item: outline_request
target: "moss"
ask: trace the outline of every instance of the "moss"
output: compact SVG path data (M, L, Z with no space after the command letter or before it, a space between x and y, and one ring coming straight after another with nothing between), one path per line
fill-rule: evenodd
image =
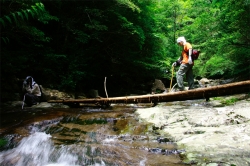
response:
M77 118L73 118L69 120L67 117L65 118L60 122L63 123L72 123L81 125L85 125L100 124L107 124L107 120L105 119L92 119L82 120Z
M222 101L221 103L227 105L232 105L236 103L236 102L240 100L237 98L233 98L235 97L228 99Z
M4 147L8 142L5 138L0 138L0 148Z
M215 97L211 99L215 100L223 100L223 98L221 97Z
M181 156L180 157L182 161L182 162L189 165L190 164L197 164L197 154L191 153L183 153L179 155Z
M225 106L232 105L236 103L236 102L240 100L240 99L234 97L227 99L222 98L224 97L215 97L211 99L215 100L220 101L222 105L223 104Z

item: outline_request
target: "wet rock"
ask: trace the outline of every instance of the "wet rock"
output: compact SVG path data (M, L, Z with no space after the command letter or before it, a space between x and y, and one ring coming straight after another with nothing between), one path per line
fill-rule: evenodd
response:
M6 107L12 107L13 108L18 107L22 108L21 107L23 103L22 101L10 101L8 102L2 103L3 108Z
M151 93L154 94L156 93L156 90L166 91L166 88L164 84L161 80L157 79L156 78L153 84L152 83Z
M44 92L44 97L42 101L54 100L65 99L74 99L75 97L73 93L68 93L52 89L46 88L42 88L43 94Z
M199 83L201 87L206 87L210 82L211 81L206 78L201 78L203 79L199 80Z
M162 138L158 137L157 140L160 144L161 143L174 142L169 138Z
M226 84L234 82L235 79L234 78L230 78L232 79L220 80L220 84Z
M249 95L240 94L242 95L236 95L229 97L223 97L219 100L213 100L202 105L202 101L197 100L180 102L174 102L165 106L161 105L151 108L137 109L137 112L139 121L152 123L156 127L162 128L160 134L169 134L173 141L177 143L179 147L183 147L186 151L187 158L186 163L198 163L208 165L206 158L216 163L224 162L242 166L250 163L249 159L250 153L250 116L249 107L250 109ZM228 100L231 98L238 98L232 105L225 105L221 104L222 100Z
M61 103L54 103L42 102L40 103L31 107L35 108L71 108L67 105L65 105Z

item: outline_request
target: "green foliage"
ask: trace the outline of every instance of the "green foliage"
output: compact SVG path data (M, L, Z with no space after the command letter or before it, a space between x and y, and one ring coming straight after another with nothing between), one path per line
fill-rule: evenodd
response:
M240 100L237 98L233 98L235 97L228 99L222 101L221 103L226 105L230 105L234 104L238 101Z
M128 8L132 9L132 11L142 12L141 11L141 9L130 0L116 0L116 1L118 4Z
M58 21L58 18L54 16L49 15L48 11L46 11L44 6L43 3L39 2L32 2L34 1L29 2L25 2L17 0L18 1L6 1L2 2L2 6L3 10L1 14L0 23L3 26L1 39L7 44L9 41L13 39L22 42L17 38L22 38L23 36L27 37L27 34L28 35L32 36L34 40L39 41L43 41L47 42L51 39L50 38L45 36L44 32L43 32L36 27L34 26L29 26L28 20L29 21L34 20L34 19L41 22L45 24L50 20L54 20ZM14 36L14 35L13 31L18 33L18 35ZM23 32L24 34L20 34ZM18 6L18 8L15 7Z
M44 1L36 0L32 1L14 0L8 1L1 1L1 15L0 19L1 31L1 55L2 66L1 80L6 86L13 87L6 82L11 76L11 80L21 79L28 75L32 75L39 83L49 87L79 92L85 89L96 88L103 88L103 79L108 76L108 86L115 92L122 92L127 93L131 90L151 79L160 78L171 79L171 72L165 74L166 70L171 71L171 64L179 58L182 50L176 43L176 37L185 36L195 49L201 50L200 59L195 61L194 72L195 76L212 78L233 77L249 73L250 69L249 38L250 31L248 27L250 18L250 4L244 1L226 0L219 1L189 0L163 0L159 1L151 0L116 0L99 2L95 0L91 1Z
M215 97L212 99L217 100L222 100L224 98L220 97Z
M195 18L192 24L187 26L182 29L183 32L187 33L187 36L190 36L191 43L194 43L198 49L200 49L202 53L200 59L198 63L199 67L195 67L195 73L198 73L199 76L208 77L215 77L219 78L224 77L229 77L241 75L249 71L249 62L248 60L250 55L249 52L250 46L248 42L246 41L249 36L249 29L245 28L249 22L250 18L248 14L247 14L250 10L250 5L245 3L242 1L237 1L232 0L226 1L218 1L206 2L199 0L192 3L193 8L194 6L198 10L190 10L187 14L194 18ZM200 5L200 8L197 6Z
M1 37L1 38L4 42L5 44L9 43L9 38L7 37Z
M42 17L39 19L43 20L47 15L47 20L48 18L48 13L46 13L44 6L41 2L39 3L35 3L34 5L28 6L30 7L26 9L22 9L18 11L12 12L6 15L3 15L0 19L3 26L5 27L6 21L7 21L11 24L12 24L14 19L15 24L18 25L19 23L20 22L25 20L25 17L27 21L29 17L29 13L33 18L36 17ZM55 17L51 17L55 19L57 18ZM46 16L42 16L45 14L46 14Z
M239 99L234 97L227 99L222 98L224 97L214 97L213 100L219 100L222 104L226 105L230 105L234 104L238 101L241 99Z
M5 138L0 138L0 148L4 147L8 142Z
M215 76L228 75L232 75L232 71L234 66L233 62L229 61L230 60L227 60L221 56L215 56L211 58L207 61L207 62L203 70L204 70L208 73L202 74L205 75L212 77Z

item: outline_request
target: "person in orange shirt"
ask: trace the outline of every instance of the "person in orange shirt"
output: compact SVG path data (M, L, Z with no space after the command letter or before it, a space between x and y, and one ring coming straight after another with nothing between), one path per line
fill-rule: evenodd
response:
M177 61L172 64L172 66L175 66L180 65L180 67L176 75L177 80L177 84L180 91L183 91L184 89L183 78L185 74L188 82L189 90L192 89L194 89L194 80L192 68L193 68L194 62L193 62L191 57L192 51L192 45L186 41L187 40L183 37L179 37L177 40L178 45L182 46L183 48L181 55L181 56Z

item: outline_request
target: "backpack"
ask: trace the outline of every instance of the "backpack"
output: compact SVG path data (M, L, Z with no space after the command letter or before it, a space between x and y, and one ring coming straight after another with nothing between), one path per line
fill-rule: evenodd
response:
M201 52L195 49L192 49L192 55L191 56L193 61L198 59L200 53ZM187 52L186 52L187 54L189 53Z
M192 49L192 56L191 54L192 60L197 60L199 56L200 53L201 52L195 49Z

